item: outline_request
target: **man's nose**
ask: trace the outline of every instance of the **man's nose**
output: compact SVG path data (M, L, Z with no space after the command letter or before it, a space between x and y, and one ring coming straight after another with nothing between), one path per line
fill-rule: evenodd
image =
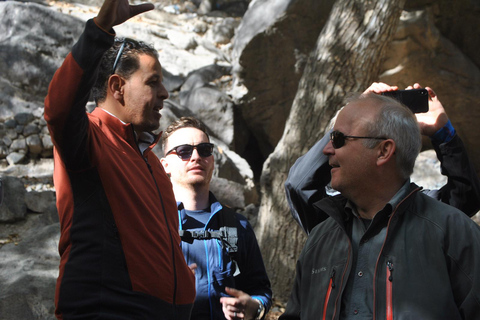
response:
M160 98L164 100L168 98L169 96L169 94L167 90L163 84L164 83L160 83L160 87L158 91L158 94L159 98Z
M197 149L198 148L193 148L192 154L190 158L190 160L196 160L201 158L201 157L198 152Z
M326 155L331 155L335 153L335 148L334 150L333 145L331 139L324 148L323 150L323 154Z

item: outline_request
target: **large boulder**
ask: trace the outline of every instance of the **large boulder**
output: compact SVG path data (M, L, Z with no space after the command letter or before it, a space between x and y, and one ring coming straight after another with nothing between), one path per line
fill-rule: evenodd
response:
M59 14L48 7L33 3L22 3L10 1L2 1L0 5L0 53L0 92L0 120L4 120L22 112L29 113L41 113L43 106L43 100L46 94L49 83L55 71L66 56L83 29L84 22L68 15Z
M480 87L471 84L480 83L480 68L454 44L441 33L435 24L435 14L433 6L418 10L404 11L401 18L397 31L387 53L387 58L383 65L383 70L380 76L380 81L397 85L402 88L417 82L424 86L431 86L437 94L458 133L462 138L475 165L478 173L480 169L480 133L477 120L480 116L480 109L474 107L480 99Z
M254 133L264 157L271 153L283 134L285 123L290 111L304 67L308 55L313 48L329 14L334 1L302 0L256 0L251 3L236 32L232 46L232 61L236 87L233 94L242 108L242 113L250 129Z

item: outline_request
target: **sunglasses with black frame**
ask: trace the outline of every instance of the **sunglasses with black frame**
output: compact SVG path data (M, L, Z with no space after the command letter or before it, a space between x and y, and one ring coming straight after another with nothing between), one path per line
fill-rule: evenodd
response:
M353 136L345 135L345 134L341 132L336 130L337 131L332 131L330 134L330 139L332 143L333 148L336 149L343 147L347 138L358 139L371 139L382 140L386 140L389 138L381 137L373 137L357 136Z
M199 143L201 144L193 145L185 144L177 146L168 151L165 155L166 156L174 152L176 153L179 158L185 161L190 159L192 155L194 149L197 149L198 154L202 157L205 158L210 156L213 154L213 150L214 146L212 143Z

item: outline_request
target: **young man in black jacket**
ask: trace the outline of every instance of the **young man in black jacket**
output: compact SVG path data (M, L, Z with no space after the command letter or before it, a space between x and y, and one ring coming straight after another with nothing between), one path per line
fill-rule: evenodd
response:
M192 319L199 320L243 319L247 320L262 319L272 304L272 294L268 277L253 229L245 217L220 203L210 190L210 183L214 169L214 146L211 142L205 126L194 117L183 117L168 126L163 135L163 147L165 154L161 161L171 180L178 208L179 228L184 237L181 246L185 258L188 264L197 266L195 270L196 284L196 297L192 313Z

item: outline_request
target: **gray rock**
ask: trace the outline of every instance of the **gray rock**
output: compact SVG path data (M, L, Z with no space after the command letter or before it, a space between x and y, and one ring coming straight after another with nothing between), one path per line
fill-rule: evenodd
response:
M207 39L217 44L225 44L229 43L235 34L235 30L238 26L241 20L237 19L231 18L226 18L213 25L206 33L206 39Z
M9 153L8 150L7 146L1 145L0 148L0 159L2 159L6 158Z
M227 66L222 66L217 64L213 64L196 70L192 72L187 76L185 81L181 88L181 91L188 91L208 85L211 82L220 78L225 75L230 74L231 68Z
M235 98L238 100L237 104L242 105L242 114L249 128L255 136L265 158L271 153L283 134L285 123L290 111L304 67L308 55L313 48L329 14L334 1L302 0L258 0L251 3L236 32L232 47L232 63L234 70L235 83L243 88Z
M7 147L11 145L13 141L12 140L8 135L6 136L4 136L2 140L2 142L6 147L7 145Z
M51 190L45 191L34 191L26 192L25 197L25 202L28 210L39 213L43 213L53 204L55 204L55 192Z
M0 205L0 222L11 222L24 219L27 213L27 208L25 202L25 188L22 181L18 178L9 176L2 176L0 181L2 186L3 194L3 200Z
M42 139L42 143L44 150L51 151L53 150L53 143L52 143L50 135L43 135Z
M34 114L34 110L43 108L43 100L46 94L48 85L54 73L83 29L83 22L70 16L60 14L46 6L33 3L25 3L10 1L2 1L0 5L0 60L0 90L2 94L0 98L0 120L6 119L16 115L23 124L28 123L28 119Z
M440 163L436 156L435 150L427 150L420 153L415 163L414 171L411 177L411 181L422 187L426 189L440 189L447 181L447 177L442 175L440 168Z
M24 152L10 152L9 150L9 153L7 157L6 158L9 165L13 165L21 163L25 159L26 155L26 153Z
M196 48L198 44L194 37L190 33L174 30L170 30L166 33L168 33L168 37L172 44L177 48L183 50L192 50Z
M14 128L7 129L5 135L5 137L7 137L12 140L16 139L18 136L19 135L15 129L16 125Z
M24 125L19 124L15 127L15 131L19 134L23 134L22 133L24 129Z
M15 152L21 151L25 152L28 150L25 138L21 138L14 140L10 146L10 150L14 151Z
M12 129L16 127L17 123L16 123L15 119L8 119L4 121L5 128L7 128Z
M38 224L25 233L15 235L19 237L14 243L8 243L0 247L0 281L2 288L0 295L0 309L2 313L2 319L6 320L29 319L55 319L54 312L55 285L58 274L59 257L58 253L59 223L44 225L40 220L44 217L36 216L34 223Z
M15 114L14 118L17 124L24 125L28 124L30 122L34 119L34 117L32 113L17 113L19 114Z
M219 138L228 145L232 146L234 136L233 135L234 131L233 127L234 117L233 103L229 97L226 94L215 88L209 87L202 87L191 90L181 98L181 104L185 106L195 114L203 122L210 128L215 136Z
M245 199L243 189L245 188L241 184L221 178L216 177L211 180L210 189L217 199L223 204L234 209L239 208L245 208Z
M33 123L28 123L30 124L25 125L23 129L22 133L24 137L27 137L33 134L36 134L40 132L40 130L39 126Z
M26 143L28 148L28 151L32 154L40 154L43 150L42 140L40 139L39 135L35 134L30 136L29 135L26 139Z

